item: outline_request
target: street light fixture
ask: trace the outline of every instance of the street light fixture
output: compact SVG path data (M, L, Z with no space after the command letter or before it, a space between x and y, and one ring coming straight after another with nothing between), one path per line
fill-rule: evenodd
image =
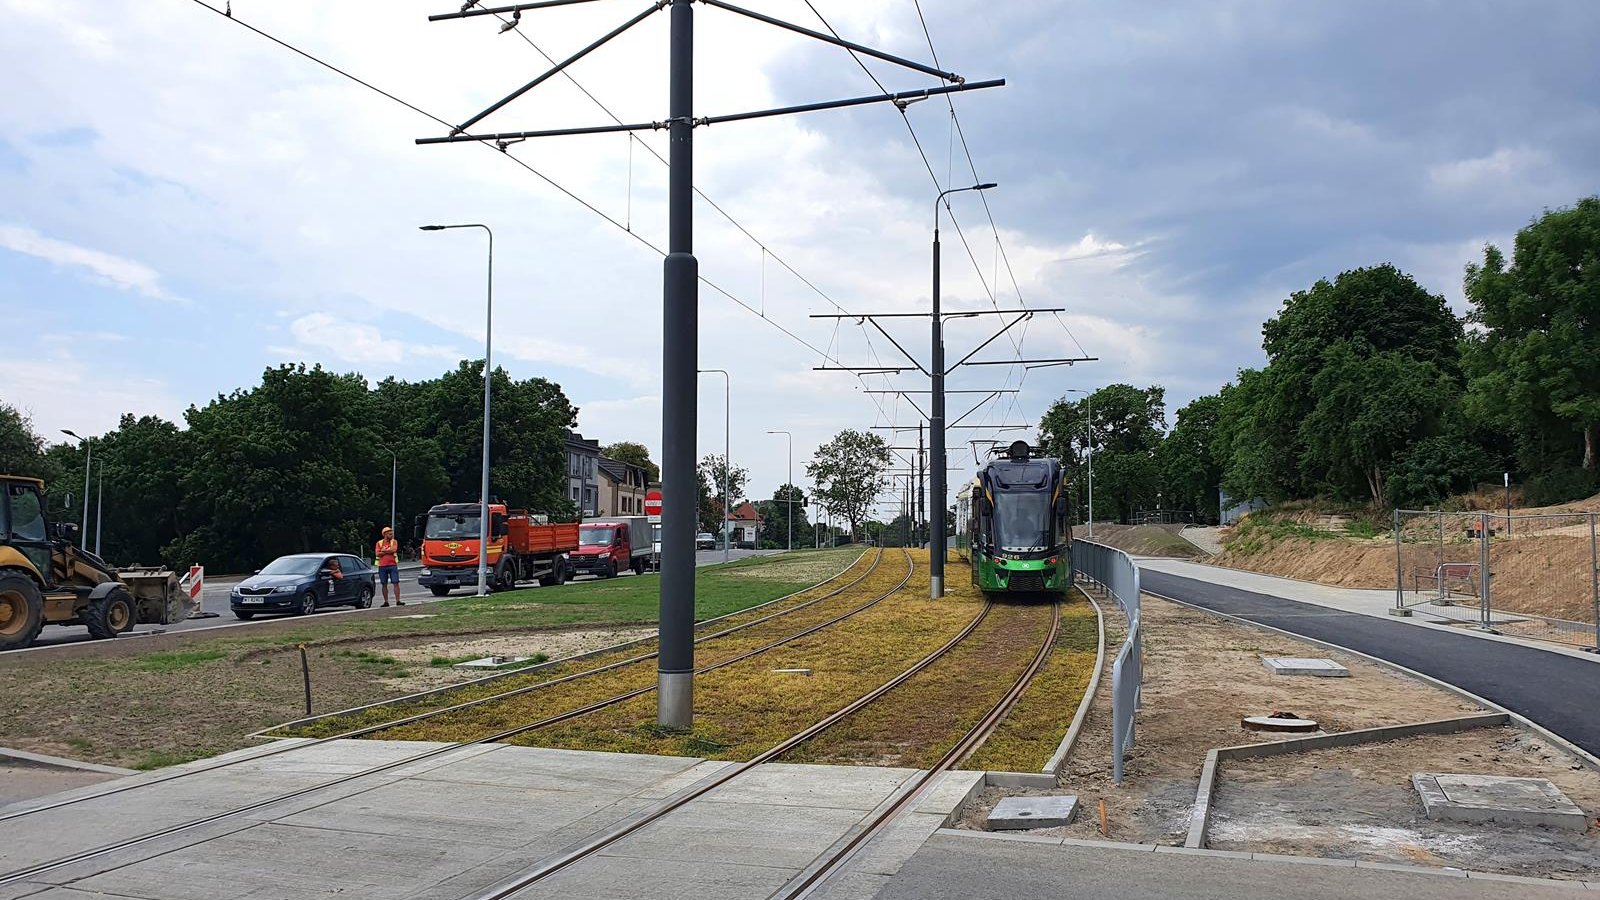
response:
M397 453L385 444L379 443L379 447L386 452L390 453L392 460L391 485L391 505L390 528L392 532L396 527L397 473Z
M724 454L723 503L721 533L724 550L724 563L730 562L729 515L731 511L731 497L729 493L731 466L730 450L731 444L731 377L727 371L722 369L705 369L697 371L701 374L721 374L725 381L725 450Z
M793 437L791 432L782 430L768 430L766 434L783 434L788 438L788 486L792 492L794 488L792 462ZM785 501L788 511L788 551L793 552L793 508L795 500L792 496Z
M992 182L941 191L936 198L932 248L932 350L930 371L932 394L929 422L933 460L931 466L931 489L935 502L930 520L937 520L937 526L930 528L930 568L931 598L938 599L944 595L944 578L947 537L945 526L945 511L947 507L945 425L945 365L942 335L943 316L941 312L941 258L939 233L939 209L948 194L969 191L984 191L998 186Z
M448 225L424 225L419 228L425 231L437 231L462 228L481 228L488 234L488 261L484 380L484 394L480 512L480 529L477 596L487 596L487 548L491 534L491 523L489 507L491 420L493 276L493 232L488 226L476 223Z
M68 429L62 429L62 433L79 441L86 451L85 474L85 483L83 495L83 508L79 544L81 548L87 538L88 532L87 528L89 507L89 496L91 480L92 450L92 439L80 436Z

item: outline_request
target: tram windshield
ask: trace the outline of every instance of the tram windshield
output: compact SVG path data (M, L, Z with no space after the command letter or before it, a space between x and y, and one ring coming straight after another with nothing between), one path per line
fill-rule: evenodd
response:
M1006 551L1042 551L1050 547L1051 510L1049 494L1041 491L1021 493L997 493L994 497L994 532L998 549Z

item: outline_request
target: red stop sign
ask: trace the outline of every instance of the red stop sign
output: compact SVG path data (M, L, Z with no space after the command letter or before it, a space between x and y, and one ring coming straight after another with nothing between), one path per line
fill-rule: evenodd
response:
M660 490L656 489L652 489L646 492L644 503L646 515L656 516L661 514L662 506L662 494Z

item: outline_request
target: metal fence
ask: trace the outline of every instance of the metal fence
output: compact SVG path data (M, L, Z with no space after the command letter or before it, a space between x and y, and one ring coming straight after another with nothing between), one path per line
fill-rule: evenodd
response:
M1088 581L1105 592L1123 611L1127 620L1126 637L1114 661L1112 673L1112 748L1114 781L1121 784L1125 752L1134 745L1136 713L1140 705L1142 686L1142 647L1139 569L1128 554L1120 550L1083 539L1074 539L1072 550L1072 562L1076 578Z
M1564 514L1508 515L1503 513L1397 510L1393 519L1396 607L1490 631L1594 648L1600 641L1600 514L1587 512Z

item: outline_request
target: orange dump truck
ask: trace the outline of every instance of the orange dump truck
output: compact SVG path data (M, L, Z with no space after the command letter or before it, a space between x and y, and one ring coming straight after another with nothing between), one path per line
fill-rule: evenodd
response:
M492 590L512 589L520 582L536 580L543 586L559 585L570 578L566 555L579 546L579 525L575 523L550 524L524 510L508 510L503 503L490 503L490 538L487 547L488 586ZM417 518L415 537L422 542L422 570L417 583L437 596L444 596L457 587L476 587L481 521L479 503L444 503L432 507L427 515Z

